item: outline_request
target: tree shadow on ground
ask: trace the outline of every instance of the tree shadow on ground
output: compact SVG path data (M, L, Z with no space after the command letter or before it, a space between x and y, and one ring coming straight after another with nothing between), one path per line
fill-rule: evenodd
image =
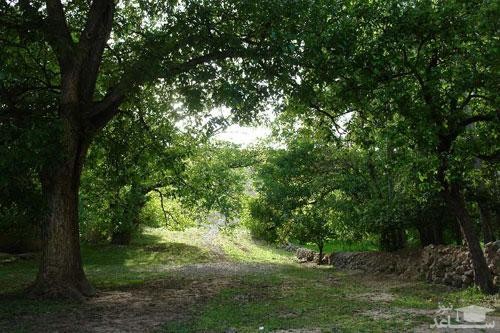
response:
M112 304L114 300L110 293L136 288L141 288L149 282L158 279L170 279L170 283L164 282L161 286L171 290L182 288L182 281L176 281L169 278L171 268L194 262L206 262L212 260L212 253L200 247L178 242L167 242L157 235L143 235L138 242L125 246L106 244L82 244L82 254L85 271L91 282L98 290L98 296L89 303L99 300L107 299L104 303ZM23 322L28 323L37 317L52 313L78 311L88 306L88 302L81 304L64 301L52 300L39 300L27 299L24 291L36 277L38 263L37 260L15 262L7 265L0 266L0 331L12 331L12 327L24 327ZM127 297L117 297L118 302ZM100 316L97 312L92 315Z

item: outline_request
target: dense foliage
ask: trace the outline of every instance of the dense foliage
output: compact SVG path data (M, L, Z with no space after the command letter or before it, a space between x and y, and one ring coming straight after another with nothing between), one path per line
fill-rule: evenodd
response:
M79 239L127 244L144 223L179 228L202 221L204 215L217 210L232 222L243 212L247 223L256 236L272 241L313 242L322 250L326 240L337 238L356 240L377 238L382 250L396 250L412 244L467 243L474 263L475 281L486 292L494 290L479 243L495 240L500 230L500 187L499 174L500 132L498 59L500 55L497 20L500 5L494 1L306 1L288 0L270 1L70 1L0 1L0 136L0 246L17 251L41 240L41 267L33 290L37 295L70 296L93 295L82 268ZM272 145L252 151L212 141L213 134L233 122L252 123L265 108L278 110ZM255 175L257 196L244 199L251 192L248 178ZM225 107L231 112L225 117L214 117L212 110Z
M336 22L306 35L304 42L304 57L299 79L291 90L285 112L277 126L276 138L285 150L270 151L268 160L260 172L260 196L254 203L254 222L250 224L257 235L268 229L275 240L284 232L289 239L304 238L321 246L324 230L318 227L326 215L334 231L348 230L354 238L366 232L377 235L382 249L395 250L405 247L408 239L417 232L421 245L462 242L462 235L472 254L476 281L485 290L493 290L479 242L479 230L485 243L498 238L500 221L499 206L495 194L499 191L498 174L500 126L498 103L498 30L493 18L499 11L498 3L485 1L452 1L440 3L425 1L402 3L398 1L353 2L340 8L329 19ZM316 211L315 221L299 228L289 228L287 222L311 210ZM294 225L304 225L299 220Z

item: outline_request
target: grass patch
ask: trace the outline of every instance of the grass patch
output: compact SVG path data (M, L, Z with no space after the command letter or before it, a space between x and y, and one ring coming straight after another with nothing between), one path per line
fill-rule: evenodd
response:
M486 295L480 292L478 288L474 287L470 287L466 289L457 289L442 285L430 284L423 282L415 282L411 288L403 287L397 287L389 289L398 297L394 304L405 307L425 309L436 309L439 303L446 305L453 305L453 307L461 307L473 304L494 307L500 306L497 299L498 295Z
M240 262L282 263L290 263L294 255L291 253L257 240L253 240L248 230L240 228L228 231L223 233L218 237L217 242L221 247L229 258L229 259Z
M183 232L174 232L161 229L148 229L129 246L100 245L96 246L82 245L82 251L86 273L97 288L111 290L122 288L139 288L148 280L169 278L171 267L224 260L231 261L234 265L265 264L263 269L238 274L218 275L222 287L209 297L188 308L179 319L165 323L161 330L165 332L223 332L231 327L240 332L256 332L261 327L267 332L278 329L317 328L327 332L391 332L411 331L418 326L432 323L432 318L425 314L437 308L438 304L451 304L456 307L474 304L498 308L496 297L482 295L477 289L456 290L420 282L409 283L402 280L338 271L329 266L301 265L296 262L291 253L252 239L246 230L238 229L220 234L208 244L202 229L190 229ZM80 304L55 301L33 301L24 299L18 293L35 278L37 261L20 261L0 267L0 331L4 322L12 322L7 327L21 331L27 330L28 324L18 319L26 315L36 318L44 314L72 311L83 311ZM374 246L369 244L348 248L340 241L330 242L327 250L371 250ZM189 288L190 282L184 284L175 288L184 289ZM223 253L213 253L213 249L220 249ZM193 279L203 279L203 276L193 276Z
M139 235L129 246L123 246L107 244L103 245L94 245L82 244L82 255L85 271L92 284L99 288L111 288L121 286L142 284L145 280L156 278L160 276L165 276L165 272L170 266L192 263L211 262L214 258L213 254L199 243L192 240L199 240L199 230L191 229L185 232L173 232L158 228L146 228L143 234ZM20 261L0 266L0 293L14 293L22 291L35 279L37 268L36 260Z
M367 240L363 240L358 242L339 240L331 240L324 244L323 253L340 252L358 252L377 251L379 247L375 241ZM305 244L297 244L299 245L317 252L320 251L316 244L312 243L307 243Z
M284 266L281 270L270 275L256 275L241 281L236 281L234 286L223 290L205 305L193 310L191 318L169 323L164 326L164 332L223 332L230 328L235 328L239 332L257 332L260 326L267 332L279 329L316 328L330 332L335 329L344 332L375 332L400 331L413 328L420 323L422 319L405 315L397 315L392 318L374 321L367 313L371 310L389 306L374 303L361 297L353 299L354 295L365 293L371 289L360 285L353 285L351 277L335 271L331 268L309 268L290 266Z

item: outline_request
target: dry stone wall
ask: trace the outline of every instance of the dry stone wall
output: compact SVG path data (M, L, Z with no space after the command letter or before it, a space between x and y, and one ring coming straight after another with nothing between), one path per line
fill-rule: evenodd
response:
M322 261L342 269L359 270L375 273L386 273L397 274L407 278L420 278L431 282L449 285L460 288L469 286L473 284L474 276L470 255L466 247L460 246L430 245L419 250L390 253L384 252L339 252L326 255ZM496 286L500 289L500 241L485 244L485 256ZM296 250L298 261L312 261L318 256L315 252L300 248Z

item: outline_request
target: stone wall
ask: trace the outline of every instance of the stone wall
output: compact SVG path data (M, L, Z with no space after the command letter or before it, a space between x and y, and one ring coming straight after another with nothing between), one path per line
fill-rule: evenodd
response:
M375 273L386 273L397 274L407 278L424 279L431 282L449 285L460 288L470 286L473 282L474 275L469 253L465 247L456 246L430 245L422 249L410 251L402 251L393 253L381 252L341 252L329 254L324 257L324 262L343 269L360 270ZM496 286L500 288L500 241L485 244L485 256ZM300 261L313 261L316 254L308 249L297 249L297 256Z

